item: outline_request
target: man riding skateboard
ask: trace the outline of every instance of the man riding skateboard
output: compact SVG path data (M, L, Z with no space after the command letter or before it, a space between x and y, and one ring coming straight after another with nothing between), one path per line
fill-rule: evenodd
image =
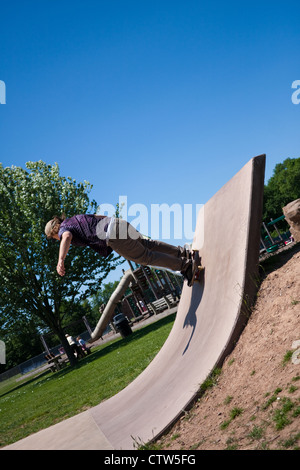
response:
M65 272L64 260L69 250L71 244L75 246L88 246L93 249L101 256L107 257L114 251L125 258L138 264L144 265L155 266L181 272L190 287L193 283L200 266L200 260L194 256L190 257L189 250L180 246L175 246L159 241L145 238L130 224L124 220L118 218L99 215L79 214L67 219L64 215L54 217L45 225L45 233L48 239L55 239L60 241L60 247L57 268L58 275L64 276Z

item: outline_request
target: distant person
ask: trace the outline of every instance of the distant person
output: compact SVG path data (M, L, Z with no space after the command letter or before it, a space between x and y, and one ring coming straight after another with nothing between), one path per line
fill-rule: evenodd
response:
M142 312L146 312L147 310L147 308L144 302L145 301L140 300L137 302L137 306Z
M77 358L82 357L84 357L84 354L79 346L78 346L73 337L68 334L65 335L69 344L71 348L75 354Z
M91 353L89 346L88 348L84 340L83 340L79 335L76 340L77 341L79 345L82 349L84 353L89 354Z
M55 239L61 241L57 269L58 275L65 276L65 270L64 262L71 244L75 246L88 246L104 257L109 256L113 250L125 258L138 264L143 265L155 266L170 269L174 271L180 271L190 286L196 268L195 263L189 256L188 252L184 247L170 245L163 242L144 238L135 228L123 219L98 215L79 214L69 218L55 216L45 225L45 233L48 239Z

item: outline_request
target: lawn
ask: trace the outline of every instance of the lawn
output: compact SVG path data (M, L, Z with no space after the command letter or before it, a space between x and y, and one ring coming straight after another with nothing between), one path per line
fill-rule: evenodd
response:
M0 384L0 446L5 446L49 426L81 412L116 394L127 385L144 370L159 351L169 334L175 318L175 314L171 314L154 323L133 332L133 334L124 339L120 338L114 341L92 349L92 354L81 360L75 368L67 367L60 371L54 373L47 371L36 377L31 377L25 382L17 382L11 379L6 382Z

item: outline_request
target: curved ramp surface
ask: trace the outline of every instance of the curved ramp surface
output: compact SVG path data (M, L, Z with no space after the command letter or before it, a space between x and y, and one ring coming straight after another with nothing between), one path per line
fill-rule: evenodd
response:
M265 156L261 155L252 159L224 186L203 207L198 217L193 244L193 249L199 249L205 269L203 281L194 284L192 288L184 286L175 322L169 337L158 354L142 374L118 394L87 411L9 446L5 449L134 449L137 443L146 443L161 434L170 424L176 420L197 395L200 386L216 366L220 365L233 347L247 321L250 307L256 292L255 280L258 266L265 160ZM78 434L78 427L82 421L86 429L81 438Z

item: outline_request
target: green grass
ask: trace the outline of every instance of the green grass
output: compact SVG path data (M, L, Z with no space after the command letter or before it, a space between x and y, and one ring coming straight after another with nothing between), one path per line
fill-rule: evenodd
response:
M283 359L282 363L283 367L291 360L293 353L293 351L289 351L291 350L287 351Z
M289 415L289 412L293 409L294 405L294 403L289 398L283 397L281 401L281 408L275 410L273 419L275 423L277 431L282 429L291 422Z
M201 393L203 393L210 388L214 387L217 384L218 380L219 377L221 373L221 369L219 368L215 368L205 381L201 384L200 389Z
M47 372L21 383L14 380L10 380L0 385L0 446L7 445L98 404L102 401L114 395L124 388L145 369L161 348L170 332L175 318L175 314L162 318L162 319L152 324L135 331L129 337L116 340L93 349L92 354L81 360L75 368L67 367L57 373Z
M230 412L230 418L227 420L223 421L220 425L220 429L222 430L226 429L229 425L235 418L243 413L243 409L242 408L234 407Z

